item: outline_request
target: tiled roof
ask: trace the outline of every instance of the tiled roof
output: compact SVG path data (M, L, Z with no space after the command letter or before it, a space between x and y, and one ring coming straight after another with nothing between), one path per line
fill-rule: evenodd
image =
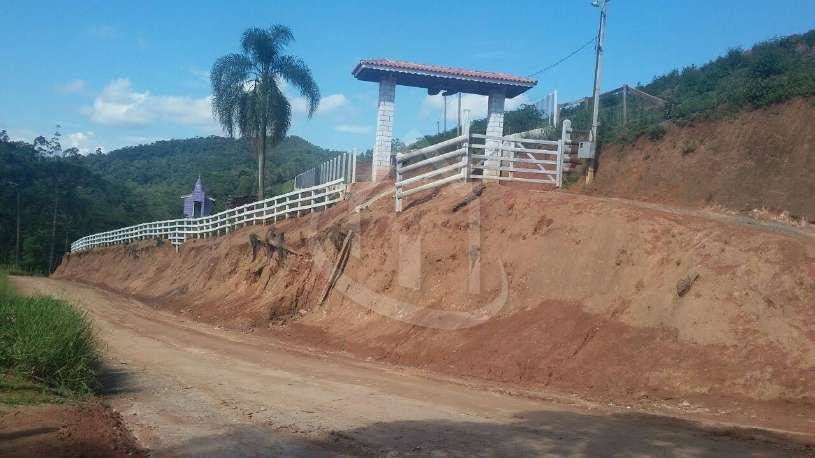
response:
M425 73L462 79L484 80L488 80L526 86L534 86L538 82L533 79L500 72L488 72L449 67L429 65L388 59L363 59L354 69L353 74L356 76L363 67L376 67L391 70L412 73Z

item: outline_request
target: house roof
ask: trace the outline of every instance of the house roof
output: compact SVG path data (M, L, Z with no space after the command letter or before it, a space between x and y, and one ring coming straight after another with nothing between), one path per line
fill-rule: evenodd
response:
M389 59L364 59L359 62L352 72L355 78L365 81L378 82L384 77L389 76L394 78L399 85L427 88L429 94L433 95L443 91L450 93L455 93L459 92L486 95L495 90L502 90L506 92L506 98L512 98L537 85L537 80L500 72L489 72L450 67L429 65Z

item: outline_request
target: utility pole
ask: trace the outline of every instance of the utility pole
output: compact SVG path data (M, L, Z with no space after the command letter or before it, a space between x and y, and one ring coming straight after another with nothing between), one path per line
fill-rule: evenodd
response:
M607 10L608 0L593 0L592 5L600 8L600 23L596 51L596 58L595 73L593 93L593 110L591 131L589 139L594 148L594 155L589 161L589 166L586 178L586 184L590 184L593 181L596 167L596 156L598 136L597 132L599 124L598 118L599 114L599 104L601 79L602 61L604 49L604 39L606 24Z

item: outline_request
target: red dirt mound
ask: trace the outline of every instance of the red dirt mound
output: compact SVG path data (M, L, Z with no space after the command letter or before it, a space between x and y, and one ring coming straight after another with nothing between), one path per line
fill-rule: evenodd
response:
M718 205L732 210L745 211L764 208L778 212L786 212L815 223L815 131L810 125L815 115L815 99L799 99L763 109L742 113L730 119L693 122L683 126L668 123L666 135L656 142L643 137L631 145L605 145L601 156L595 183L584 191L603 195L641 199L664 203L697 206Z
M572 194L490 185L475 200L467 197L473 186L456 184L408 202L405 211L396 215L391 198L381 199L359 213L352 211L365 197L364 189L356 190L349 201L326 212L279 223L293 252L283 258L260 247L253 258L249 234L265 234L265 226L246 227L226 237L187 242L177 254L172 247L149 242L70 255L55 276L95 284L134 295L156 305L197 319L258 332L280 332L314 344L366 357L451 373L556 389L592 397L633 398L691 396L812 403L815 399L815 238L805 232L780 226L771 229L733 219ZM351 251L345 270L324 304L319 301L344 235L353 230Z
M13 457L17 458L34 457L84 457L91 458L138 457L147 456L146 452L138 447L134 438L123 424L120 416L108 408L97 403L81 403L75 404L5 407L0 412L0 457Z

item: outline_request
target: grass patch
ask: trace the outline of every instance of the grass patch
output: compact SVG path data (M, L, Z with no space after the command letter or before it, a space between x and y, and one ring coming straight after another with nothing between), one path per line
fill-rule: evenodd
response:
M47 388L54 394L72 397L77 397L93 393L97 386L97 376L100 365L100 359L90 321L84 314L65 302L49 297L23 297L16 294L11 287L5 271L0 271L0 370L5 377L0 385L4 391L20 388L19 381L35 382ZM22 391L31 391L30 386Z
M0 373L0 404L7 405L22 405L48 403L58 403L64 401L65 397L53 391L43 384L30 381L18 375L7 373Z

